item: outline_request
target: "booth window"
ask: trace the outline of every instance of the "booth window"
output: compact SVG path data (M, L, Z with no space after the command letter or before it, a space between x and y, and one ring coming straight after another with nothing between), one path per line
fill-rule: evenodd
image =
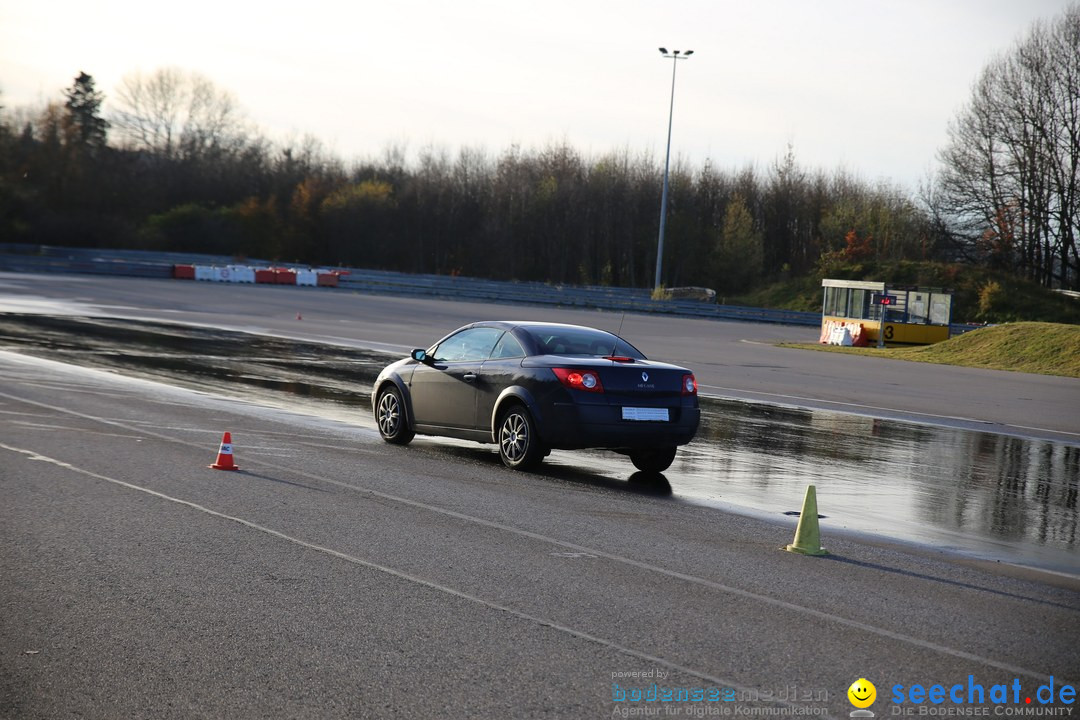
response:
M933 293L930 297L930 322L934 324L943 325L948 325L951 320L951 308L952 296L948 294Z
M908 304L907 309L908 315L907 322L912 323L928 323L929 297L929 293L919 292L910 292L908 295Z
M842 288L828 287L825 293L825 314L837 317L847 317L847 297L849 292L849 288Z
M851 288L848 293L848 297L846 317L855 318L866 318L869 301L866 290Z

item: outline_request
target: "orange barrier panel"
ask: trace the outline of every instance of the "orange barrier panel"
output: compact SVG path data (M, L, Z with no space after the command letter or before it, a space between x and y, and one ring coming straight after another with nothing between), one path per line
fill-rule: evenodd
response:
M868 342L867 333L865 328L862 323L852 321L848 322L833 320L825 320L822 325L822 331L819 340L819 344L829 344L830 337L834 330L838 328L847 328L851 336L853 346L860 347L868 347Z
M324 287L338 287L338 274L334 273L319 273L317 276L317 285Z
M275 275L275 284L287 284L296 285L296 273L294 270L281 268L274 269Z
M177 279L186 279L195 280L195 269L194 265L173 265L173 277Z
M255 269L255 283L276 283L275 271L272 269Z

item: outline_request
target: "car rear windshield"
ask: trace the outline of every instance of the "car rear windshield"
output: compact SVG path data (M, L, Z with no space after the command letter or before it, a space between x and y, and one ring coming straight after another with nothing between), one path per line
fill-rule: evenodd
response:
M611 356L619 356L637 359L646 359L642 353L627 342L608 332L587 328L552 326L533 326L522 328L533 340L540 354L604 357Z

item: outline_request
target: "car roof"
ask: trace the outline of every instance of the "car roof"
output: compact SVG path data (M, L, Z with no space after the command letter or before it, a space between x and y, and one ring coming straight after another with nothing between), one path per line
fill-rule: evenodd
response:
M567 328L589 330L614 334L609 331L589 326L554 322L536 321L484 321L472 324L476 326L501 327L504 329L509 329L519 327L524 329L541 327L562 328Z

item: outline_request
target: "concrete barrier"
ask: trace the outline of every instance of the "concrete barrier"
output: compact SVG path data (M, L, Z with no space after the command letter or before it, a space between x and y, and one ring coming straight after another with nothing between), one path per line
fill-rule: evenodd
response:
M278 284L295 285L296 283L297 274L296 270L285 268L274 268L275 278L275 283Z
M255 269L248 266L234 266L227 268L230 272L229 281L237 283L255 283Z

